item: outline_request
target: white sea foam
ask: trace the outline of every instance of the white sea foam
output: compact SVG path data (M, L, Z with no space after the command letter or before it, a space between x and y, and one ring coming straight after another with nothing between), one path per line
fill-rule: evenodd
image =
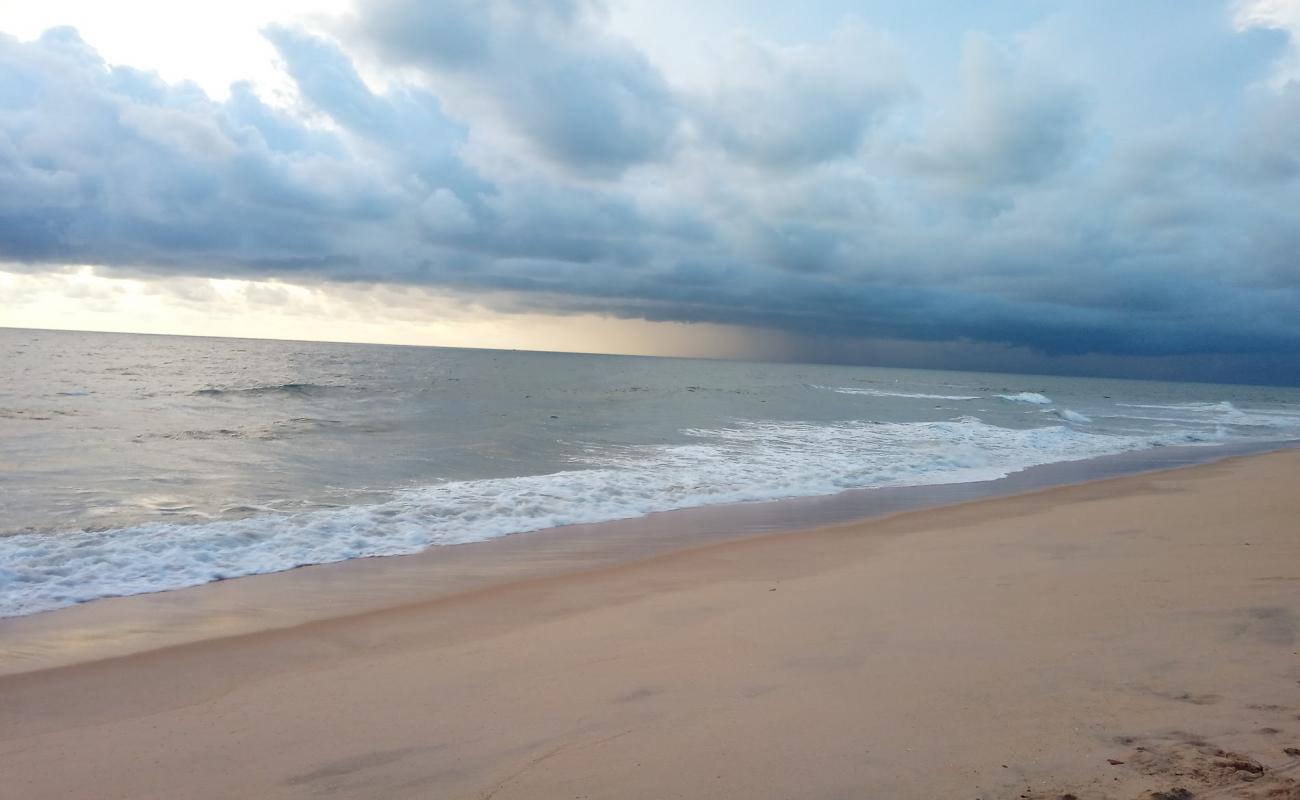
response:
M1064 420L1078 424L1087 424L1092 422L1091 418L1083 414L1067 408L1051 410L1054 414Z
M965 401L981 399L979 396L897 392L863 388L847 387L822 387L841 394L887 397Z
M1037 464L1081 459L1163 444L1189 443L1178 436L1164 441L1140 437L1091 434L1062 425L1027 429L1001 428L966 416L956 421L905 423L854 422L837 424L747 422L720 429L686 431L691 444L603 449L586 454L582 468L546 475L445 483L398 493L387 502L192 524L154 523L97 532L26 533L0 538L0 617L27 614L97 598L167 590L221 579L360 557L414 553L435 546L477 541L563 525L614 520L685 507L836 493L850 488L967 482L994 479Z
M1008 401L1032 404L1051 404L1053 401L1048 397L1040 393L1032 392L1019 392L1021 393L997 395L999 397Z

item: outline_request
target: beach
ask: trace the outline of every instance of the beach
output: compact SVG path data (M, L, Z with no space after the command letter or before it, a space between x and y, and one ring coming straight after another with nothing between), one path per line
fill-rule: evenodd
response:
M969 798L1298 797L1300 773L1300 529L1300 452L1291 450L901 514L864 522L721 542L628 563L505 583L385 609L0 677L0 750L4 798L436 797L441 798Z
M314 0L213 4L61 0L0 11L0 800L1300 800L1300 97L1300 0L1211 0L1201 3L678 3L674 0Z

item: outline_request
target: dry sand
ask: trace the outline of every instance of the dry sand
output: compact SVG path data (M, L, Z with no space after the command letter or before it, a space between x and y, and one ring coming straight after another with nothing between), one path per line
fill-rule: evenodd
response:
M1300 451L1288 451L1161 473L1109 480L822 529L732 541L618 566L537 579L285 629L207 640L126 656L0 677L0 799L183 798L832 798L1300 798Z

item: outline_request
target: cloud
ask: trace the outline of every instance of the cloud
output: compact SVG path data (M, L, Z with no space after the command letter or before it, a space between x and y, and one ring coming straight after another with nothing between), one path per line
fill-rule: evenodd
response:
M986 35L970 34L963 48L961 75L963 97L960 106L950 119L939 120L927 140L911 151L910 160L915 169L966 189L974 189L1036 183L1047 179L1066 167L1084 142L1086 105L1080 88L1040 76L1032 65L1017 60L1015 55Z
M1285 56L1278 62L1273 79L1276 84L1283 86L1292 81L1300 81L1300 0L1238 0L1235 7L1234 22L1239 30L1264 29L1280 31L1286 34L1289 40L1289 47Z
M1300 80L1287 83L1250 107L1245 119L1246 125L1234 165L1244 176L1266 183L1290 183L1300 176Z
M1272 80L1279 42L1234 30L1226 7L1193 16L1186 42L1172 29L1162 34L1178 60L1198 52L1236 66L1212 87L1170 88L1147 116L1121 100L1125 82L1076 57L1106 52L1106 36L1074 7L1010 30L965 35L960 61L927 71L912 67L911 45L850 18L796 45L730 34L731 52L691 85L670 85L634 45L611 34L598 3L413 3L385 0L335 24L334 37L275 25L266 30L295 92L290 102L269 103L245 83L217 102L195 86L105 61L70 28L28 42L0 36L0 259L32 273L89 263L146 279L205 276L336 284L431 287L512 311L748 326L804 343L789 352L859 353L853 341L905 341L995 355L1006 348L1069 360L1121 357L1206 360L1222 378L1235 357L1248 378L1266 357L1294 366L1270 371L1300 380L1300 225L1300 91Z
M401 171L400 178L418 180L420 190L434 191L439 187L450 187L463 201L470 202L489 185L461 163L458 152L467 135L467 128L444 115L438 99L427 91L399 84L383 95L374 94L357 73L350 59L330 41L291 29L272 25L264 32L279 53L303 100L314 110L355 136L355 143L378 149L374 158L391 162Z
M354 24L355 37L387 63L429 73L436 84L457 84L487 102L493 112L540 154L567 167L592 174L617 174L626 168L665 157L674 143L680 118L676 99L657 69L627 42L617 39L598 24L598 6L574 0L535 3L524 0L450 0L436 4L413 0L383 0L361 6Z
M257 272L266 269L343 275L372 253L367 241L389 237L431 211L419 205L452 192L463 204L475 202L489 187L455 155L464 131L440 114L435 100L414 90L375 96L351 71L347 58L321 40L281 31L272 32L305 99L328 117L336 130L320 128L262 103L247 86L237 85L226 103L216 103L191 84L168 85L151 74L105 64L71 29L57 29L31 44L0 39L0 59L8 88L0 115L0 225L3 256L26 261L67 261L161 269ZM462 227L467 210L450 210Z
M718 69L718 84L694 97L692 119L704 137L738 159L769 168L793 168L855 155L872 127L910 93L901 52L889 38L852 19L841 25L823 42L781 48L742 36L733 37Z

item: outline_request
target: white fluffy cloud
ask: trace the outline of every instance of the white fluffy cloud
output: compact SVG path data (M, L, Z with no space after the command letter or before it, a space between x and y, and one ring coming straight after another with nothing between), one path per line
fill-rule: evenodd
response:
M857 155L872 128L906 98L911 90L901 51L889 37L852 19L833 31L824 41L793 46L776 46L741 35L732 36L718 65L716 85L692 98L693 119L705 140L715 144L732 157L765 167L789 169Z
M1300 0L1237 0L1234 20L1239 30L1258 28L1270 29L1284 32L1290 39L1289 53L1279 63L1273 79L1276 85L1282 86L1291 81L1300 80Z

